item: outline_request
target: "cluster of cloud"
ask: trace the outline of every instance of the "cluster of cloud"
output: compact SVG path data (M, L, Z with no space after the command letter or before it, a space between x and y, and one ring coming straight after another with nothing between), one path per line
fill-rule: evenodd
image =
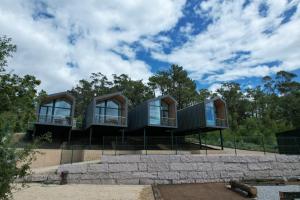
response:
M185 67L195 79L210 83L221 81L228 81L250 77L259 77L269 75L281 70L295 70L300 68L300 15L299 0L289 1L285 0L267 1L263 0L243 1L229 1L211 0L209 1L204 1L194 8L195 12L203 18L206 18L212 21L205 30L196 35L191 35L188 41L183 45L174 49L169 53L157 50L153 50L153 56L158 59L172 63L177 63ZM185 29L189 30L190 25ZM215 83L213 89L217 86Z
M182 65L189 72L191 77L202 83L209 84L213 90L220 86L220 82L252 77L259 77L272 74L280 70L292 71L300 68L300 0L248 0L226 1L219 0L199 1L190 8L185 0L133 0L119 1L115 0L103 1L88 0L84 1L76 0L71 2L56 0L49 1L37 0L32 1L10 0L2 0L0 7L0 35L6 35L13 38L13 42L18 45L18 50L9 64L9 69L13 69L17 74L35 74L42 82L41 87L49 92L54 92L71 88L79 79L86 78L93 72L101 72L106 75L126 73L134 79L140 79L147 80L155 69L147 59L139 58L136 53L141 52L155 60L165 63ZM192 13L195 17L190 21L182 23L187 16ZM184 37L185 41L175 41L174 38ZM201 20L208 21L207 25L202 25Z
M77 80L88 77L93 72L101 72L107 75L124 73L128 74L134 79L147 79L151 74L151 67L143 61L135 58L135 49L130 48L128 44L138 41L143 37L149 37L157 34L162 31L171 29L175 25L182 14L181 10L185 3L183 0L176 1L170 0L153 0L149 1L135 0L118 1L112 0L102 2L90 0L86 1L75 0L71 2L58 0L48 1L42 1L38 0L32 1L2 0L0 7L0 34L9 36L13 38L13 42L17 44L18 50L9 64L9 68L14 70L17 74L33 74L43 81L41 87L50 92L69 89L75 84Z

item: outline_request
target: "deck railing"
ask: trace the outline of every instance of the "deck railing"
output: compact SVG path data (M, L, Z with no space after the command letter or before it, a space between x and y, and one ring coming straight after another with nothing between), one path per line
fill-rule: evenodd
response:
M176 118L173 118L161 117L161 125L166 126L176 126Z
M227 127L228 126L227 121L226 119L216 118L216 126L221 127Z
M61 115L37 115L37 121L35 122L40 123L50 124L61 125L72 125L72 122L71 117L68 116L68 117Z
M94 117L94 123L102 125L108 125L119 126L123 126L127 124L127 118L122 116L105 115L100 115L96 114Z
M151 118L150 121L150 125L168 126L176 126L176 118L161 117L159 118Z

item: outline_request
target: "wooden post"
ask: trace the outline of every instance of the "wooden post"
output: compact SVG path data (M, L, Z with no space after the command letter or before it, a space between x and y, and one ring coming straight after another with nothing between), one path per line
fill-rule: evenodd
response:
M230 181L231 188L233 189L237 188L243 191L246 191L248 193L248 197L253 198L257 197L257 189L254 187L244 183L235 181Z
M222 131L220 128L220 140L221 146L221 150L224 150L223 142L223 138Z
M89 134L90 132L89 137L89 144L91 147L92 143L92 127L90 127L90 131Z

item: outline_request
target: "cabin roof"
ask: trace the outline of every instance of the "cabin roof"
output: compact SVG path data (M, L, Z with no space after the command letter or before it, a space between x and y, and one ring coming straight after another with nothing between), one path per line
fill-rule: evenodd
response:
M168 95L163 95L150 99L149 98L146 102L148 103L156 100L166 99L169 99L174 103L177 105L177 101L170 95L166 94Z
M127 97L126 97L121 93L123 92L114 92L116 93L112 93L99 96L93 98L95 99L92 100L96 101L101 100L105 100L110 99L114 97L120 97L125 100L126 103L127 101Z
M177 111L180 111L188 108L191 107L204 103L213 102L217 100L218 100L222 101L226 106L226 104L225 100L218 96L210 99L207 99L201 102L188 106Z
M42 101L47 101L55 99L63 98L67 98L68 99L74 103L75 101L75 97L68 92L66 91L63 92L55 93L47 95L46 98Z

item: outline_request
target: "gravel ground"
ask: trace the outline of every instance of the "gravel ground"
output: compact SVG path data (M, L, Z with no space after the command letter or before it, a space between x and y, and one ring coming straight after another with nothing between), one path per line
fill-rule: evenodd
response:
M257 189L257 200L279 200L279 191L284 192L300 192L300 185L286 185L284 186L255 186Z
M33 200L37 199L48 200L154 200L151 186L139 185L93 185L89 184L63 185L51 185L33 184L29 184L29 187L21 189L20 191L15 191L13 195L13 200Z

